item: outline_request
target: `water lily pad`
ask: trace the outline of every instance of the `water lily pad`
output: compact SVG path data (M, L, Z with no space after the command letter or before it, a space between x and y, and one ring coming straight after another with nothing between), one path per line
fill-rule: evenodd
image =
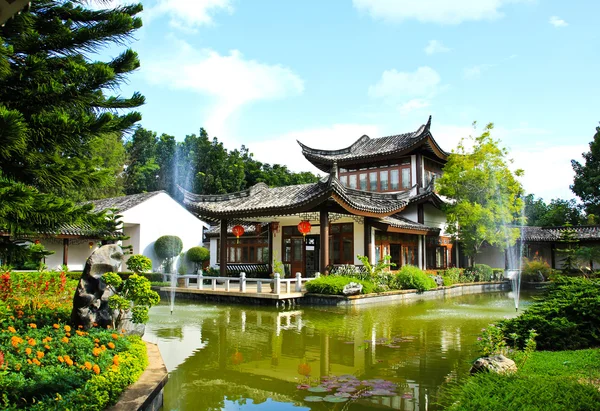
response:
M339 397L346 398L350 398L351 396L351 394L344 392L338 392L332 395Z
M339 403L348 401L348 398L341 397L332 395L328 395L324 397L323 396L323 401L331 403Z
M331 389L321 386L314 386L316 387L312 387L308 388L308 391L311 392L320 393L327 392L331 391Z
M345 393L351 393L356 391L356 388L347 386L348 387L341 387L338 391L338 392Z
M323 401L323 397L317 396L308 396L304 398L304 401L309 402L321 402Z

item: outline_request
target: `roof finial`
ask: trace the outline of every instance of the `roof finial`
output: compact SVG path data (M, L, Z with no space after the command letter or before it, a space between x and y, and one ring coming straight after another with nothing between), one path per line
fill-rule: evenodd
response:
M425 130L429 130L429 129L431 125L432 116L430 114L427 122L425 126Z
M333 162L332 166L330 170L330 179L333 178L338 178L338 170L337 161L335 160L333 160Z

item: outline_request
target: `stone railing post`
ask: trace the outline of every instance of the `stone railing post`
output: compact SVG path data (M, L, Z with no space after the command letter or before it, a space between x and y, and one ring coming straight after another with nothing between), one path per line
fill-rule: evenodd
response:
M316 274L315 272L315 277L313 278L319 278L320 277L320 273L318 271Z
M259 281L257 283L257 293L262 293L262 283L263 282Z
M280 275L279 273L275 273L274 278L274 286L273 293L278 294L282 293L281 292L281 284Z
M239 291L242 292L246 292L246 276L245 272L241 272L240 275L240 284Z
M199 271L197 282L197 289L202 290L203 288L203 275L202 271Z
M296 275L296 282L295 291L297 292L301 292L302 288L302 276L300 272L297 272Z

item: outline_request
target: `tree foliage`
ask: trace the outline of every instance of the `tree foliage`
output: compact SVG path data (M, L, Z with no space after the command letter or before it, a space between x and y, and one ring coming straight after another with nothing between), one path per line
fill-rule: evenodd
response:
M589 145L591 151L583 153L584 165L574 160L571 161L575 174L574 183L570 187L573 192L581 199L585 207L586 213L589 215L600 216L600 127L596 127L596 132L592 140Z
M508 165L507 150L499 146L499 141L491 138L492 124L488 124L480 136L461 140L456 150L450 156L437 183L438 193L451 199L445 206L447 217L447 231L461 241L465 254L475 259L484 242L504 249L514 244L519 235L519 229L510 226L521 223L521 212L523 205L522 197L523 189L516 177L522 175L522 169L512 172ZM467 142L473 142L472 150L467 149Z
M119 137L141 119L140 114L130 110L143 104L144 99L138 92L127 98L109 95L110 91L118 87L129 73L140 66L136 53L129 49L107 62L93 60L88 56L109 44L124 44L142 24L136 15L143 9L140 4L107 9L90 9L84 1L41 0L32 3L28 9L8 21L0 30L0 198L0 229L14 236L24 233L51 232L64 223L97 227L105 224L102 215L90 213L91 205L79 206L71 202L95 196L112 195L119 154ZM116 158L102 161L109 145L113 146ZM5 239L0 247L0 253L7 253L12 243Z
M561 199L552 199L548 205L541 197L536 199L532 193L524 197L526 223L530 226L540 226L544 227L551 226L563 226L567 224L576 225L585 224L589 222L583 214L580 208L574 199L565 200Z

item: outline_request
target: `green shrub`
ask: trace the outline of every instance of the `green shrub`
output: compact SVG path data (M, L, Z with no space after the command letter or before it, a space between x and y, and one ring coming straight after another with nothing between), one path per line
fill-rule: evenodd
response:
M522 281L533 282L541 282L550 278L552 271L549 265L545 262L539 259L535 259L529 260L525 259L523 266L522 277Z
M182 240L178 236L166 235L158 238L155 242L154 246L154 250L159 259L169 259L177 256L181 253L183 246Z
M130 256L126 263L127 268L135 273L139 275L140 274L152 270L152 263L151 259L140 254Z
M444 286L448 286L459 283L460 282L460 278L463 270L459 268L454 267L446 270L441 273L442 277L444 281Z
M146 323L149 319L148 314L149 308L156 304L160 301L160 297L155 291L151 290L151 285L149 280L141 276L134 274L124 281L115 273L108 272L103 275L102 279L106 284L115 293L108 300L109 307L117 312L117 317L112 317L112 327L115 329L120 329L128 314L131 313L131 321L136 324Z
M420 292L437 287L435 281L422 270L415 266L409 265L404 265L397 273L393 280L394 288L401 289L415 289Z
M504 321L499 324L502 328L506 336L513 333L519 337L518 344L523 344L530 329L535 329L539 334L536 339L538 348L542 350L554 350L577 349L600 346L600 279L590 279L575 277L558 277L548 289L545 297L533 304L518 317Z
M501 268L492 268L493 274L493 280L502 280L504 276L504 272L505 270Z
M200 246L196 246L189 249L186 254L188 260L195 263L199 264L210 259L210 253L208 249Z
M491 267L485 264L474 264L472 267L466 268L464 274L466 278L471 278L471 281L480 282L487 281L491 281L493 277L493 271Z
M306 283L306 288L309 293L332 295L343 295L343 287L353 282L361 284L363 287L361 293L366 294L377 292L377 287L372 282L348 277L336 276L322 276Z

